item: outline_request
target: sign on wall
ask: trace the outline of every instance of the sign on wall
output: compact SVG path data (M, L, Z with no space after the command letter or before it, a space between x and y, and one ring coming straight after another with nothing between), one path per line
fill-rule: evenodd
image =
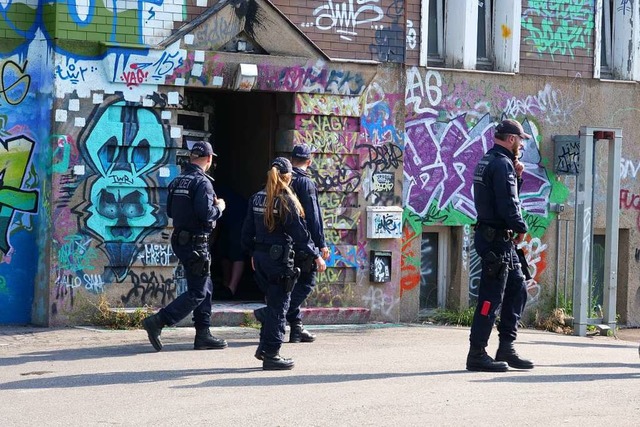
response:
M373 239L392 238L402 238L402 208L393 206L367 206L367 238Z
M557 174L562 175L578 175L579 169L580 137L577 135L553 135L554 147L554 169Z

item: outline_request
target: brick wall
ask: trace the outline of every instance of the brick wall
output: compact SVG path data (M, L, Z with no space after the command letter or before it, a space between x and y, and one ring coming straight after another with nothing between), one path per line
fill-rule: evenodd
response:
M593 77L593 64L595 31L594 30L595 21L594 0L582 0L568 2L561 0L536 1L524 0L522 7L522 21L520 73L525 74L542 75L566 77L576 77L579 73L581 77L589 78Z
M330 2L326 0L273 0L273 4L284 14L321 49L332 58L367 60L374 60L384 62L404 62L405 54L405 15L408 8L406 3L418 3L419 10L419 0L370 0L361 4L353 0L337 0Z

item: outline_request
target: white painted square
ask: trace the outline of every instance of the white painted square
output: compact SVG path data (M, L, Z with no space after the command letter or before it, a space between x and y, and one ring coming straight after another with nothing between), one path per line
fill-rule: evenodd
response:
M184 43L187 45L192 45L194 41L194 35L192 34L188 34L184 36Z
M172 126L170 132L171 139L172 138L180 138L182 135L181 131L182 131L181 127Z
M186 85L185 84L185 79L183 78L176 78L175 81L175 85L182 86Z
M179 93L177 92L169 92L168 95L168 104L176 105L179 104Z
M204 62L205 58L205 52L202 50L196 50L194 54L194 61L197 62Z
M152 107L153 105L153 100L149 98L145 97L142 100L142 105L145 107Z
M73 170L73 175L78 176L86 175L85 174L85 166L83 165L74 165Z
M79 111L79 99L70 99L69 102L68 110L71 111Z
M171 111L165 110L164 109L161 113L161 119L166 120L170 120L172 115Z
M84 127L86 121L84 117L76 117L74 123L75 126L78 127Z
M159 176L162 177L169 177L170 175L170 169L167 167L161 167L159 170Z
M66 122L67 120L67 111L65 110L57 109L55 113L55 121L58 122Z
M208 2L206 1L208 0L197 0L196 5L199 7L206 7Z
M214 76L212 82L213 86L222 86L223 84L223 77L221 76Z
M195 63L192 68L191 73L192 76L198 77L202 75L203 68L203 64L199 63Z
M93 103L96 104L101 104L103 101L103 94L99 93L101 94L93 94Z

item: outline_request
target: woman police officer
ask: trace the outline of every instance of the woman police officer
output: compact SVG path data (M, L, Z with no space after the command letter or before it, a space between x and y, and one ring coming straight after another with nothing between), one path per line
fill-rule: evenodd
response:
M267 182L265 188L251 197L241 235L241 243L244 250L251 255L257 284L266 296L267 307L255 311L256 318L261 322L260 341L255 357L263 361L263 370L282 370L293 369L294 360L281 357L279 351L284 338L286 321L285 317L290 301L290 293L299 274L299 269L295 268L293 262L295 251L305 251L314 258L318 271L322 272L327 268L318 248L314 246L304 222L304 212L296 196L289 187L292 177L292 166L289 160L283 157L274 159L267 174Z

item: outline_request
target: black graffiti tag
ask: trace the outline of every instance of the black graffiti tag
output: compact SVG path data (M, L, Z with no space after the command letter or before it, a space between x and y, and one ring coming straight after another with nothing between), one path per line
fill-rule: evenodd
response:
M172 277L166 279L161 274L159 279L154 272L148 273L144 272L139 275L130 270L129 274L133 285L131 290L125 295L121 296L122 302L126 304L134 297L139 298L141 303L144 304L150 299L157 300L160 298L161 305L165 305L176 298L176 286Z

